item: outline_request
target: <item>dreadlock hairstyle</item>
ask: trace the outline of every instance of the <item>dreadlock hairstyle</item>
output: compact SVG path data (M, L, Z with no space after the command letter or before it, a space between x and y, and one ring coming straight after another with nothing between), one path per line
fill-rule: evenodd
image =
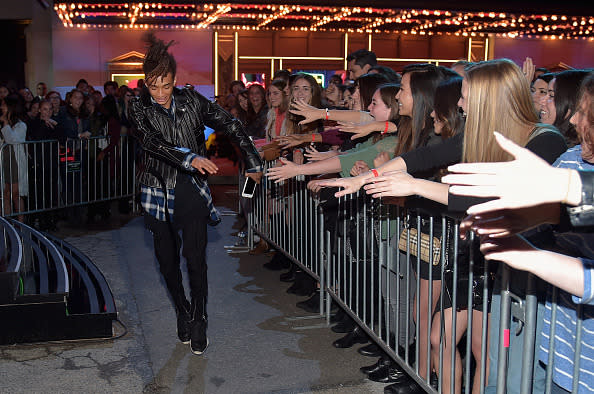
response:
M166 44L161 40L157 38L153 32L149 32L144 38L144 40L147 44L148 47L143 64L143 71L148 82L160 77L164 78L170 72L174 78L176 74L176 62L173 56L168 51L169 47L175 43L173 40Z

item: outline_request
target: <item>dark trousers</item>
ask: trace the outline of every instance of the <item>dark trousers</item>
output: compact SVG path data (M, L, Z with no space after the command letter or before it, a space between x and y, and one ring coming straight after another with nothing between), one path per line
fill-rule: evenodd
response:
M186 299L180 267L180 248L186 261L190 281L191 297L197 316L206 315L206 307L208 291L206 256L207 234L207 223L209 215L209 211L204 200L195 188L188 175L182 174L177 177L175 192L174 213L171 223L160 221L148 215L145 216L145 225L153 234L155 254L162 274L169 292L177 309L185 308Z

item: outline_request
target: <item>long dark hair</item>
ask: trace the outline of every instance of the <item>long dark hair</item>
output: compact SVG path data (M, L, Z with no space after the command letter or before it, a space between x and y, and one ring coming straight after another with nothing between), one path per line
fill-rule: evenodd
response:
M162 40L158 39L153 32L149 32L144 36L144 40L147 44L148 47L143 64L143 71L145 75L145 79L149 81L160 77L164 78L167 74L171 73L174 78L176 74L176 67L177 67L175 59L168 51L169 47L175 43L173 40L166 44Z
M285 90L287 83L287 81L283 79L276 79L271 82L270 86L273 86L279 90L280 90L283 100L280 107L279 108L279 112L282 113L286 112L288 108L288 98L286 95Z
M106 95L102 100L100 105L101 113L105 122L106 122L110 119L115 118L113 119L119 120L119 116L117 108L116 99L110 95Z
M17 122L25 119L25 109L22 97L15 94L10 94L3 100L6 104L7 108L7 119L10 126L13 127Z
M82 118L87 116L86 111L86 109L84 105L84 94L81 90L74 88L76 89L72 89L68 94L67 92L66 101L66 111L74 118L78 117ZM72 96L77 93L82 95L81 96L83 97L83 101L78 111L73 108L71 104Z
M573 146L579 143L579 138L574 126L570 123L570 119L575 112L577 108L580 87L582 82L589 73L587 70L566 70L555 75L554 95L556 115L553 125L557 127L564 136L568 145Z
M355 86L359 86L359 91L361 106L361 111L367 111L367 109L371 103L374 94L380 85L385 84L389 82L388 78L382 74L373 73L369 73L361 76L355 81Z
M400 85L396 83L387 83L379 86L377 90L380 93L381 99L386 106L390 108L389 122L390 121L397 124L399 119L399 113L398 100L396 100L396 96L400 88ZM373 142L375 143L384 138L388 134L375 133L373 137Z
M433 124L430 114L433 111L435 91L440 82L444 79L444 75L452 76L443 69L431 64L415 64L404 67L402 75L410 74L410 86L413 99L412 117L401 116L398 129L399 141L395 154L399 155L412 149L417 148L425 144L433 131Z
M293 98L292 88L295 82L301 79L306 79L312 90L312 97L309 104L317 108L321 108L321 87L314 77L306 73L298 73L291 75L290 81L291 91L290 102ZM305 118L304 117L287 112L286 125L287 134L291 134L315 132L321 127L321 122L311 122L311 123L299 126L298 123Z
M440 120L444 122L444 128L442 129L441 136L444 140L463 131L464 127L464 121L458 104L461 94L462 77L454 77L443 81L436 87L434 98L434 109L436 117Z

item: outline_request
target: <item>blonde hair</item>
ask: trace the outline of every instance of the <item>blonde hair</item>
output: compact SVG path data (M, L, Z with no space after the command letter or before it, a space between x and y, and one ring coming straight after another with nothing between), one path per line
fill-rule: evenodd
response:
M511 160L511 156L502 150L495 141L493 131L497 131L521 146L525 146L538 120L530 92L529 82L516 64L506 58L476 63L467 69L465 78L468 85L468 94L466 98L468 104L464 138L463 162L495 162Z

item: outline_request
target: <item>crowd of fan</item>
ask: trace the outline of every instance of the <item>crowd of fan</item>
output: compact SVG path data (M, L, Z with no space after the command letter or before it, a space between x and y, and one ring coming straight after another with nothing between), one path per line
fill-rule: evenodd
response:
M473 300L451 297L454 284L449 265L441 278L441 266L422 261L419 273L414 263L410 271L420 282L413 300L407 300L392 291L381 300L394 318L397 302L403 311L409 303L422 305L420 315L399 325L410 333L418 326L419 337L410 339L394 332L404 347L418 341L418 349L432 349L415 355L419 376L435 384L441 378L443 392L463 392L462 357L456 346L443 338L462 338L468 326L468 309L472 310L472 334L470 351L478 369L486 370L486 392L496 391L501 295L501 266L488 260L499 260L520 271L512 274L511 290L522 298L526 296L526 271L538 275L537 344L534 351L533 392L545 391L549 336L555 326L555 351L552 370L553 392L572 392L574 379L579 392L594 391L591 337L593 322L591 271L593 255L587 229L558 223L567 221L566 206L572 193L579 195L572 204L587 208L593 194L581 173L557 170L555 178L524 170L524 163L511 158L528 157L526 163L544 173L552 169L593 170L594 160L594 73L590 70L567 70L553 73L535 67L528 57L521 67L506 58L474 63L459 61L449 68L427 64L407 65L399 75L390 68L377 65L374 53L362 49L348 56L348 76L334 75L324 90L310 74L278 71L266 90L256 83L247 87L235 80L222 105L242 121L260 149L262 157L270 163L266 177L277 184L291 178L308 176L308 189L320 199L326 219L325 228L336 233L337 222L354 216L340 214L336 199L363 189L361 200L381 199L407 207L423 207L429 201L438 202L439 213L433 217L477 211L462 222L459 249L445 249L451 263L455 253L459 265L458 284L468 278L468 249L475 248ZM417 392L421 390L376 343L361 348L359 353L381 357L377 363L361 369L371 380L389 383L385 392ZM290 268L280 279L294 282L288 291L311 298L297 305L309 311L318 311L319 286L278 251L266 266L272 269ZM340 349L371 340L343 310L333 316L333 331L347 333L333 344ZM523 332L511 339L506 392L520 392ZM436 225L432 233L443 242L454 237L455 220L447 218L447 227ZM551 289L545 281L561 288L556 319L551 317ZM469 163L498 163L505 177ZM391 283L408 280L403 272L383 273ZM480 374L476 373L466 392L480 392ZM481 340L483 313L488 313L487 344ZM457 163L474 174L447 175ZM583 319L580 344L575 344L577 317ZM555 190L560 195L542 205L537 190L550 197ZM574 352L581 352L580 372L574 375ZM262 253L270 248L263 239L251 253ZM442 309L437 308L442 286L446 295ZM481 347L486 347L489 356L481 366ZM464 235L470 228L480 235L471 240ZM566 262L570 280L559 274ZM440 345L444 348L443 364L439 362ZM450 188L441 178L451 183L462 183ZM432 215L423 211L423 223ZM508 205L497 205L493 201L507 201ZM274 190L263 198L273 199ZM504 200L499 194L514 195ZM417 231L428 233L424 225ZM453 365L449 353L455 353ZM527 195L518 197L520 189ZM451 332L454 319L456 332Z
M108 183L113 180L119 170L121 153L120 137L134 134L127 116L127 109L131 98L140 94L140 88L132 89L125 85L121 86L111 80L104 84L103 93L87 83L85 79L80 79L74 88L63 97L57 90L49 90L44 82L37 83L36 96L27 88L13 89L6 85L0 85L1 134L0 145L5 144L1 152L2 162L3 215L16 215L21 222L25 219L20 212L45 211L74 202L104 198ZM56 220L60 215L45 212L37 215L28 215L27 219L42 229L54 229ZM109 205L97 204L89 208L88 217L90 222L99 214L105 218L110 214ZM73 163L77 165L71 173ZM106 137L100 140L93 137ZM142 88L142 79L138 85Z

